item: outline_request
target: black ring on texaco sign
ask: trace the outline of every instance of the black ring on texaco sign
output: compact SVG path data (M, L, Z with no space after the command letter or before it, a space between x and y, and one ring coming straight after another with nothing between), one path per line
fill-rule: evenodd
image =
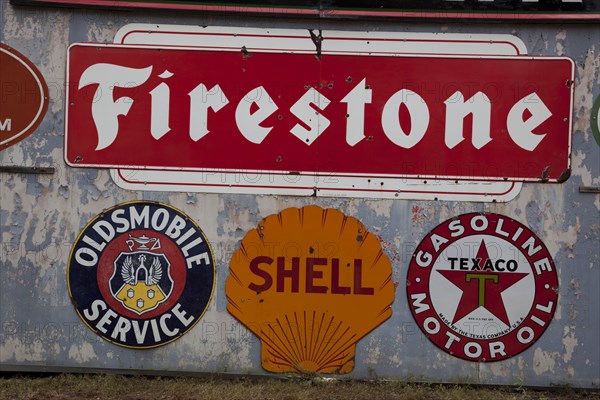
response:
M70 253L67 269L67 279L69 295L78 315L89 328L104 339L114 344L128 348L143 349L158 347L174 341L193 328L203 316L212 298L215 284L215 267L213 253L204 234L195 222L178 209L163 203L147 201L133 201L116 205L95 216L81 231Z
M552 257L543 242L529 228L517 221L505 216L489 213L469 213L452 218L435 227L421 242L413 254L407 276L407 299L412 314L420 329L437 347L450 354L466 360L480 362L498 361L515 356L530 347L546 330L554 315L558 298L558 279Z

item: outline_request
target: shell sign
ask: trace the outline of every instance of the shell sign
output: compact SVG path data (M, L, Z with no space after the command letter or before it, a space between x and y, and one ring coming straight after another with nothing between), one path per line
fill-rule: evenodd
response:
M261 361L264 369L271 372L326 373L346 374L354 369L355 343L390 317L392 313L391 307L395 294L395 286L391 278L391 264L376 236L368 232L361 222L334 209L323 209L317 206L308 206L303 208L288 208L276 215L269 216L259 223L257 228L247 233L231 260L230 273L226 282L227 310L260 338L262 349Z

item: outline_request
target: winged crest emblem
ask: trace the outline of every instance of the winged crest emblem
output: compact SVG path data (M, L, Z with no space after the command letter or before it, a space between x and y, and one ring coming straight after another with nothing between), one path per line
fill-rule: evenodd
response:
M114 264L115 268L110 281L112 296L125 307L139 315L154 309L167 300L172 291L173 281L169 273L170 263L164 254L142 251L144 252L122 253L116 258Z

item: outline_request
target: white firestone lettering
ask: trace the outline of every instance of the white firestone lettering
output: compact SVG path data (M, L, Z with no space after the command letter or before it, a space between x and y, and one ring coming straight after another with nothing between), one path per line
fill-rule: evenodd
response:
M263 86L260 86L248 92L244 98L239 103L236 109L235 116L237 127L244 137L252 143L259 144L264 140L273 127L265 127L259 126L263 121L275 112L278 108ZM254 103L259 107L254 113L251 113L251 108Z
M119 130L119 116L127 116L135 100L126 96L115 98L114 94L115 88L133 88L143 85L151 75L153 67L133 68L107 63L98 63L90 66L83 72L78 84L78 90L90 85L97 85L91 108L92 117L98 133L97 150L105 149L116 140ZM430 121L429 105L419 94L409 89L402 88L389 97L382 108L381 123L384 133L391 142L402 148L412 148L422 140L428 130ZM464 123L467 116L472 114L472 145L479 150L492 141L491 133L492 102L484 92L479 91L466 101L461 91L457 91L444 101L446 108L444 134L444 144L451 150L464 141ZM506 118L506 129L511 140L522 149L533 151L545 137L547 133L533 133L536 129L553 115L537 93L532 92L515 103L511 108ZM260 86L251 90L238 102L235 112L235 122L241 134L250 142L260 145L273 128L260 125L279 108L264 87ZM307 92L290 107L290 112L298 118L302 124L297 124L289 131L310 146L327 128L331 122L320 113L330 104L330 100L311 87ZM195 142L209 134L208 110L212 109L216 113L230 102L218 83L208 90L204 83L199 83L188 95L190 99L189 137ZM366 84L366 77L339 101L347 104L346 143L352 147L365 139L365 105L372 102L373 92ZM166 82L162 82L149 91L151 102L149 115L151 136L157 141L171 131L169 122L170 104L170 87ZM404 104L410 119L410 129L407 133L400 122L399 114ZM175 75L166 69L159 77L165 80ZM530 116L524 121L523 116L526 111Z
M95 150L101 150L111 145L117 137L119 126L118 117L121 115L126 116L134 102L132 98L126 97L114 98L113 92L115 88L130 88L140 86L149 78L152 71L152 66L144 68L131 68L113 64L103 63L99 63L90 66L84 71L79 80L78 89L94 84L98 84L91 107L92 116L98 133L98 144ZM119 78L119 82L114 81Z
M319 110L323 110L332 102L313 88L310 88L298 101L291 106L290 111L295 116L304 124L310 128L308 130L300 124L296 124L290 131L296 137L309 146L329 127L330 121L312 107L314 104Z
M366 77L361 82L352 89L340 102L347 104L347 114L346 137L346 141L350 146L354 146L366 137L364 132L365 124L365 104L370 104L372 101L372 90L367 88L366 83Z
M154 139L158 140L171 130L169 126L170 100L170 88L166 83L162 82L150 92L151 98L151 134ZM158 77L165 79L171 78L174 74L166 70Z
M200 84L188 94L190 98L190 136L192 140L197 141L209 133L208 122L208 109L212 109L216 113L229 103L229 101L218 84L208 91L204 84Z
M525 150L532 151L536 148L547 134L538 134L532 133L536 128L552 116L551 112L535 92L534 92L518 101L510 110L507 119L507 130L512 140L520 147ZM526 110L532 115L524 122L523 115Z
M428 107L424 99L416 93L408 89L402 89L391 96L384 106L381 119L383 129L386 136L395 144L404 148L412 148L423 138L428 128L430 115ZM411 128L410 132L406 133L400 123L399 114L402 103L407 107L411 120Z
M462 93L457 91L444 102L446 106L445 139L446 146L450 149L454 148L464 140L464 120L467 115L472 114L472 143L475 148L480 149L492 140L490 136L491 116L491 104L490 100L484 93L480 92L475 93L469 100L465 101Z

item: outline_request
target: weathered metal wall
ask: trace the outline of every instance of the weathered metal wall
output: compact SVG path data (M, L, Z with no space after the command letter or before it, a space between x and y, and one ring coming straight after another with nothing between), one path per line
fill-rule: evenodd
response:
M55 167L54 175L0 173L0 369L7 370L39 369L57 371L65 368L262 374L259 340L227 312L225 290L229 262L242 237L263 218L289 207L300 207L311 204L335 208L358 219L379 236L393 267L393 279L398 282L392 317L357 344L355 370L348 376L359 378L380 378L493 384L600 386L600 197L599 193L580 193L580 187L600 186L600 147L593 138L590 126L592 102L600 95L600 27L592 24L465 23L421 23L401 21L295 19L137 11L131 12L16 7L3 0L0 5L0 40L22 52L40 69L49 86L50 102L47 114L37 131L25 140L0 152L0 165ZM125 191L116 186L106 170L69 168L63 162L65 75L67 48L73 42L112 42L117 31L127 23L135 23L371 31L494 34L514 34L526 44L530 55L569 56L576 62L576 79L571 177L562 184L525 183L518 197L506 203L350 199L279 196ZM526 225L540 237L553 256L559 279L559 300L554 318L544 335L530 349L507 360L489 363L473 363L450 356L431 344L415 323L407 303L404 284L412 252L429 231L446 219L468 212L491 212L505 215ZM134 199L156 200L175 206L197 221L210 241L216 258L217 281L212 302L202 320L188 333L170 345L148 350L135 350L118 347L100 338L84 325L75 312L67 291L66 272L70 249L85 224L104 209Z

